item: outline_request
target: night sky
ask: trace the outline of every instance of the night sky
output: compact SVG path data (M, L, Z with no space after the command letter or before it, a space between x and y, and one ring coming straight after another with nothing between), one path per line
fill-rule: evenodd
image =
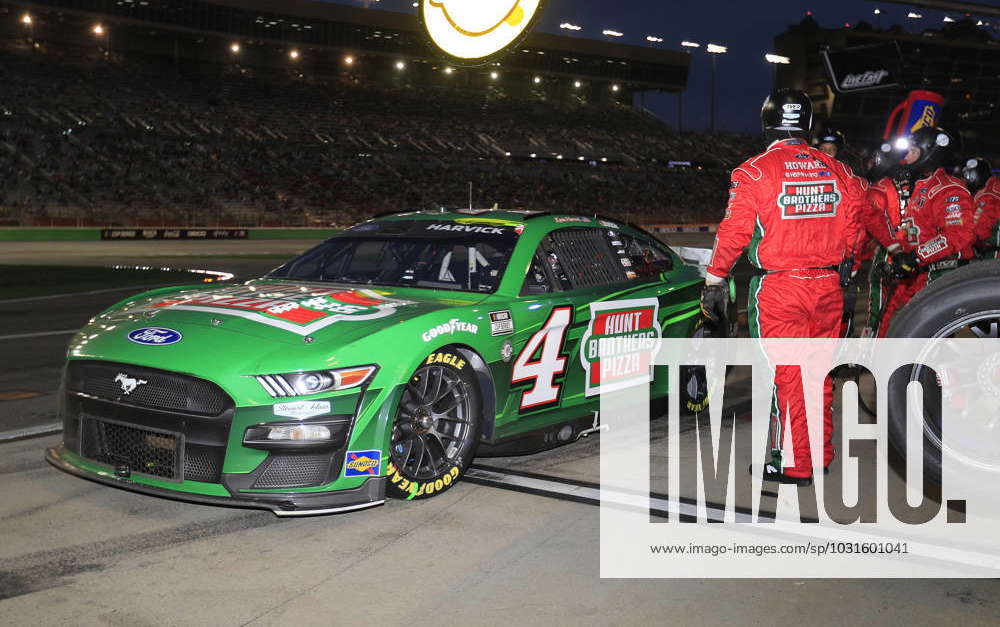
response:
M771 86L771 69L762 56L772 50L774 37L802 19L808 10L823 27L832 28L864 21L876 24L875 8L880 8L882 28L898 23L913 31L941 27L945 13L865 0L742 1L724 0L549 0L537 28L542 31L603 40L601 33L606 28L622 32L624 43L647 45L646 35L662 36L664 43L655 45L681 51L681 40L727 45L730 53L718 59L717 125L720 129L743 132L759 132L759 107ZM709 126L710 61L703 49L694 54L689 85L684 97L684 128L704 129ZM672 124L677 122L677 96L658 95L645 99L648 107ZM410 0L330 0L344 4L399 11L415 11ZM574 33L558 28L563 21L579 25L584 29ZM912 10L923 15L921 20L906 19L906 14ZM981 4L1000 5L1000 0L978 0Z

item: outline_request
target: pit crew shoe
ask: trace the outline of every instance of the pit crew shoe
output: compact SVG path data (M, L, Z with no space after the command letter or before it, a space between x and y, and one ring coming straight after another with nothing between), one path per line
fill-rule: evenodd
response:
M807 487L812 485L813 481L813 477L793 477L785 474L776 468L773 464L767 463L764 468L763 479L766 482L772 482L795 485L799 487ZM753 472L753 468L751 465L750 469L751 475Z

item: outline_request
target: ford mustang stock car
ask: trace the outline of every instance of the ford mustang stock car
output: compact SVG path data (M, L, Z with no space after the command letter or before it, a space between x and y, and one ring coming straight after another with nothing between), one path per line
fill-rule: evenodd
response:
M692 336L699 322L700 271L641 229L599 217L491 210L399 213L375 219L343 231L262 277L239 285L164 288L128 298L93 318L70 342L60 398L63 441L46 452L52 465L79 476L140 492L206 503L265 508L283 516L352 510L385 502L386 495L407 499L431 497L454 486L476 455L525 454L571 442L595 426L600 392L650 376L649 358L632 353L599 358L598 341ZM681 394L690 409L705 405L704 386L682 378ZM652 384L666 396L664 376Z

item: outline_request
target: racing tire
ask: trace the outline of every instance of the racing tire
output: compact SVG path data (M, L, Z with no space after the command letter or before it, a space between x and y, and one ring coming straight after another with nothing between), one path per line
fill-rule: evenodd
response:
M404 388L393 422L386 473L388 496L408 500L429 498L446 491L458 482L471 463L478 445L481 422L481 397L472 366L460 351L443 349L430 354L413 373Z
M988 261L973 264L954 271L932 283L915 297L893 317L887 336L891 338L933 338L948 337L955 329L978 319L1000 319L1000 261ZM925 390L934 383L918 372L911 372L911 376L901 378L901 384L889 386L889 400L888 433L891 446L905 459L906 427L906 386L910 380L921 380L925 385ZM924 478L938 485L941 481L941 445L931 435L940 424L940 416L925 415L923 444L924 462Z

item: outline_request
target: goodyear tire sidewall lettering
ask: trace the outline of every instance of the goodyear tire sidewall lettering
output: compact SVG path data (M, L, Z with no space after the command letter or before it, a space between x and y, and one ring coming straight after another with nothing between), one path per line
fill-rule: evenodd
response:
M423 483L410 480L403 476L391 460L386 463L386 476L388 483L395 486L407 495L407 500L428 496L444 491L456 483L461 473L461 469L457 463L453 463L444 474L435 480Z

